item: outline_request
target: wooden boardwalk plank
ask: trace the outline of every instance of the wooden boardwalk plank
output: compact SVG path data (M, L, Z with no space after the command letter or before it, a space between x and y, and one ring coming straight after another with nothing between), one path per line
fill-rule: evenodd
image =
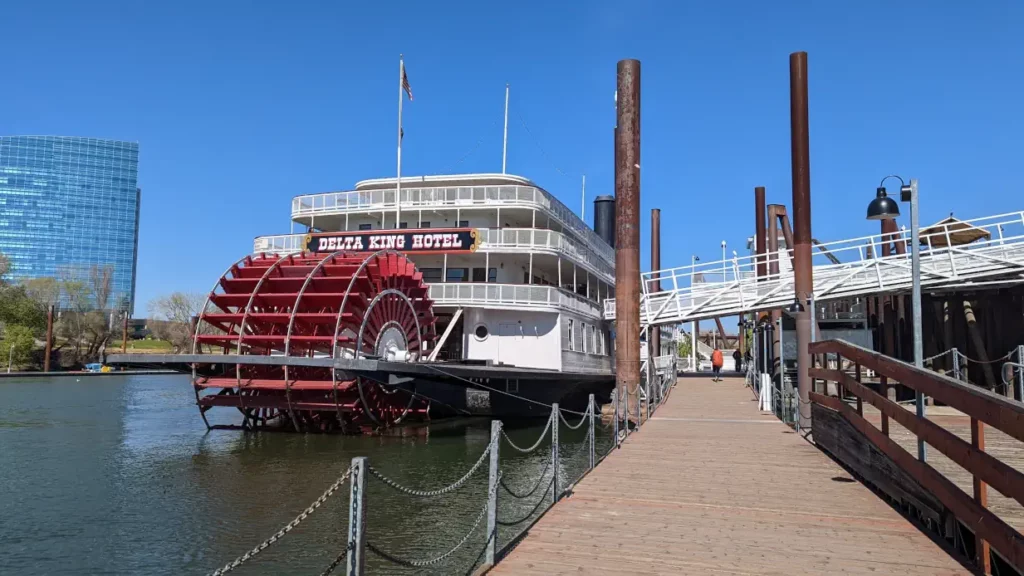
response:
M522 543L491 572L495 574L873 574L942 575L971 573L960 563L826 456L772 416L761 414L739 378L713 383L707 379L681 379L668 401L646 425L575 487L573 495L561 501L535 525Z

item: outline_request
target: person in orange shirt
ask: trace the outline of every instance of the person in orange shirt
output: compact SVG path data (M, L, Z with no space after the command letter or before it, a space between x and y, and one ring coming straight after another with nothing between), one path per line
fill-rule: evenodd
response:
M711 358L713 371L713 381L717 382L721 381L720 373L724 363L723 355L720 349L716 347L712 354Z

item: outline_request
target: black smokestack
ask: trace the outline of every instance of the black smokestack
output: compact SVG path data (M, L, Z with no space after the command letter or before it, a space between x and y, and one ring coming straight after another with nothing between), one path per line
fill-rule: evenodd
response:
M602 196L597 196L594 201L594 231L610 246L615 248L615 196L607 195Z

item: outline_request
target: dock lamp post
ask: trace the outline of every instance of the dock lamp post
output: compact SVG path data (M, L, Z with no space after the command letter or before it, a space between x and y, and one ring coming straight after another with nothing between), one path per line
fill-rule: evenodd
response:
M910 204L911 231L912 302L914 363L917 368L923 368L922 318L921 307L920 243L918 190L917 179L911 179L909 185L898 175L889 175L882 179L876 192L876 198L872 200L867 209L867 220L880 220L895 219L899 214L899 208L896 201L888 197L884 185L886 180L894 178L900 181L900 200ZM924 419L925 413L924 394L915 391L916 415ZM918 455L922 462L926 460L926 447L923 440L918 439Z

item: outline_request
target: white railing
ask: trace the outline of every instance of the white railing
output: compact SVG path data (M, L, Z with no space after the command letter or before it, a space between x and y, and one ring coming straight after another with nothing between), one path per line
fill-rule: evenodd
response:
M593 317L600 317L600 309L597 303L552 286L541 286L483 283L434 283L429 286L429 295L436 305L452 305L518 309L531 308L549 309L554 308L564 309Z
M593 250L561 233L549 230L524 228L510 229L498 229L480 228L481 240L480 250L543 250L561 254L584 265L588 265L595 272L603 275L603 281L614 285L614 266L609 264Z
M614 265L614 251L571 210L552 195L542 189L530 186L501 185L495 186L417 187L401 189L401 209L414 210L420 208L456 207L477 205L496 206L517 206L540 209L569 229L573 230L585 243L589 245L609 264ZM394 209L396 191L392 189L334 192L297 196L292 201L292 217L326 214L343 214L347 212L362 212Z
M608 264L594 251L565 235L551 230L518 228L498 229L480 228L481 241L478 251L506 252L541 251L561 255L587 268L608 284L614 284L614 267ZM265 253L281 255L303 251L305 234L287 234L284 235L261 236L254 239L253 254Z
M658 324L690 321L782 307L792 303L794 296L794 276L791 268L780 267L781 272L756 278L757 257L752 255L723 261L703 263L642 274L641 324ZM934 288L992 281L1024 283L1024 211L955 223L951 226L924 229L921 239L921 286ZM903 230L887 236L891 244L903 244L906 253L882 256L885 239L881 234L813 246L812 256L815 304L874 293L907 291L912 285L909 232ZM964 245L949 246L964 225L974 232L987 232L989 236ZM606 318L614 318L614 302L605 301ZM778 254L766 257L792 258L792 250L780 250ZM659 281L662 292L651 291L653 281ZM834 263L826 252L841 263Z

